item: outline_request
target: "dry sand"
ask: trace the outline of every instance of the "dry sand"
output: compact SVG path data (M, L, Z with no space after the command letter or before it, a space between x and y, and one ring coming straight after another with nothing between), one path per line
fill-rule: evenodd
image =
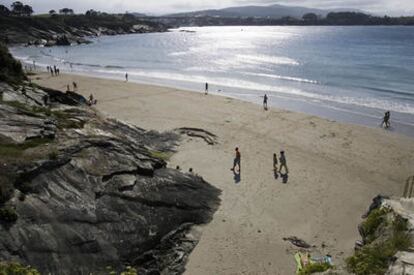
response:
M85 96L93 93L98 100L97 109L109 116L117 118L147 129L163 131L185 126L203 128L218 135L219 145L210 146L198 139L187 139L172 158L169 165L173 167L179 165L186 170L191 167L206 180L222 190L222 204L211 223L202 227L202 236L198 245L190 256L186 274L294 274L295 266L293 255L296 248L281 239L288 236L296 236L314 245L323 253L330 253L335 263L341 265L344 259L352 253L355 240L359 239L357 227L372 198L378 194L401 196L404 183L408 176L414 175L414 139L377 129L339 123L308 115L275 109L265 112L260 106L229 98L167 88L110 80L68 75L53 78L42 73L35 82L48 87L65 90L67 84L76 81L79 86L79 92ZM275 180L272 168L272 153L285 149L290 172L288 182L284 185L280 178ZM240 147L242 159L241 181L236 185L231 170L235 146ZM321 244L327 245L323 250Z

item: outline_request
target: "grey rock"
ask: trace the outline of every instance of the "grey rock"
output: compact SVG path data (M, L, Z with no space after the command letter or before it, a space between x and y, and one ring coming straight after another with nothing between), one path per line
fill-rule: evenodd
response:
M161 133L149 131L114 120L102 118L84 104L81 96L45 89L31 89L26 95L15 95L16 100L29 95L34 105L36 93L46 93L50 99L48 106L52 112L59 110L74 119L86 123L77 128L62 128L58 120L48 126L55 131L54 147L57 153L53 156L39 154L35 159L10 162L0 159L0 169L7 170L4 175L14 175L10 180L16 190L4 205L15 210L19 218L14 223L1 221L0 240L0 261L17 261L35 267L44 274L86 274L101 272L109 265L119 272L128 265L134 265L140 274L181 274L184 270L186 259L198 241L189 234L193 225L207 223L218 207L220 191L206 182L200 177L167 168L164 160L154 157L153 151L171 152L177 145L179 137L178 133ZM18 142L19 129L37 135L51 118L46 114L35 116L29 111L23 112L0 101L0 135L6 135L5 127L13 128L16 134L8 136ZM4 84L2 91L12 94ZM22 140L28 137L19 132ZM24 193L24 200L19 199Z

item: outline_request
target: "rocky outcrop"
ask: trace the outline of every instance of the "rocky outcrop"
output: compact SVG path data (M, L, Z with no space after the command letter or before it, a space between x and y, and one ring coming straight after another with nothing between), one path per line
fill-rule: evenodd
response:
M88 37L92 37L104 35L113 35L137 33L164 32L168 30L167 26L161 23L143 21L135 18L126 20L118 17L109 15L105 16L89 17L84 15L62 16L57 15L52 17L26 17L6 16L0 17L0 28L2 31L0 34L0 41L9 44L22 44L40 46L71 45L89 43Z
M166 168L166 161L162 156L173 151L181 137L176 133L161 133L149 131L111 119L104 119L94 110L84 104L85 100L79 95L26 86L13 88L1 83L0 122L0 225L0 261L16 261L26 265L32 265L44 274L82 274L99 273L109 266L118 271L130 265L138 269L138 274L182 274L187 257L198 241L197 235L192 233L192 226L209 222L218 205L220 191L197 176Z
M414 255L412 247L413 241L414 217L414 199L408 198L390 198L382 196L377 196L374 199L367 213L363 215L364 222L358 227L362 240L356 242L354 255L347 259L348 268L354 273L359 274L386 274L390 275L411 274L414 270Z

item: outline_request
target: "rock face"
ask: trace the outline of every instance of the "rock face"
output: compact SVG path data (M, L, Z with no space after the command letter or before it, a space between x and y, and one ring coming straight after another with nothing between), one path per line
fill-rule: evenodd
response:
M3 186L1 210L8 209L18 215L16 219L6 219L0 215L1 226L0 235L0 261L16 261L34 266L43 273L62 274L85 274L100 272L109 266L119 271L129 265L136 267L139 274L182 274L187 256L198 242L190 233L192 225L208 223L219 204L219 191L199 177L166 168L165 156L171 153L180 138L176 133L160 133L148 131L113 120L101 118L94 110L86 106L82 97L50 90L31 88L13 90L2 83L3 100L0 104L0 149L5 147L5 142L9 142L18 149L25 148L20 154L2 156L0 151L0 162L3 176L0 180L0 185L8 184L12 186L6 198ZM18 147L26 144L34 137L47 140L31 147ZM25 106L15 103L24 101Z

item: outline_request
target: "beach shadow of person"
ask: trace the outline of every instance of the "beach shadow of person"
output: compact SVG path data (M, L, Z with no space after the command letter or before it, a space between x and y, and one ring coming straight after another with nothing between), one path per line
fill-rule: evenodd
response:
M280 175L282 179L282 183L287 184L288 180L288 174L286 173L284 174L280 174Z
M239 172L237 172L234 170L233 169L234 180L236 184L240 183L241 179L241 174L240 170Z
M279 176L277 170L274 170L274 176L275 180L277 180Z

